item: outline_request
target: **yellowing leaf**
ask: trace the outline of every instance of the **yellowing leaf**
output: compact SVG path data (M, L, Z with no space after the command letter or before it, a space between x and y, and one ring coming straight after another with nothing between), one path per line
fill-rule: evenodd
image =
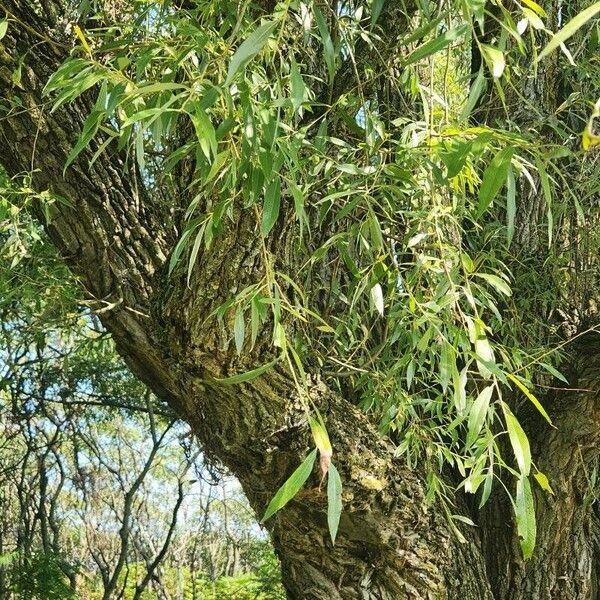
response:
M81 42L86 52L91 56L92 52L83 32L79 25L74 25L73 29L77 36Z
M531 9L531 10L535 12L541 17L546 17L547 15L544 9L538 4L532 0L521 0L521 2Z
M316 445L320 452L327 452L331 453L332 449L328 434L323 424L313 417L309 416L308 419L312 434Z
M555 494L552 488L546 475L542 472L534 473L534 477L542 489L548 492L553 495Z

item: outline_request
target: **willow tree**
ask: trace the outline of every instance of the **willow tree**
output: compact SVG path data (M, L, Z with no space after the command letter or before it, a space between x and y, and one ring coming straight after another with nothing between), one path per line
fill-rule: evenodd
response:
M595 502L600 426L598 407L597 264L594 92L599 80L597 61L599 3L472 0L433 2L294 0L98 0L0 0L1 163L16 183L36 192L35 211L134 373L190 423L209 457L227 466L240 480L258 517L263 519L278 552L289 598L335 599L466 598L473 599L594 598L598 593L600 515Z

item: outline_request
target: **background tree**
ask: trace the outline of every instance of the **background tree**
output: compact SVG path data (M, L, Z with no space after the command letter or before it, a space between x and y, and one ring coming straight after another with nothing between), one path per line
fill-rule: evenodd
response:
M207 455L222 462L239 478L256 513L266 516L289 598L591 598L596 594L598 557L596 505L597 428L595 157L578 149L582 130L585 150L598 143L593 127L598 4L479 1L432 3L287 1L275 2L2 2L4 14L0 77L5 114L0 121L5 169L42 194L35 210L133 372L190 424Z
M138 381L133 378L115 352L113 342L80 299L75 283L16 199L30 200L30 190L13 188L4 178L0 198L4 217L0 221L0 315L0 541L0 599L27 598L43 600L77 598L85 600L151 598L186 600L223 598L273 600L281 598L277 563L267 540L256 527L248 526L250 510L234 479L203 463L196 440L186 427Z

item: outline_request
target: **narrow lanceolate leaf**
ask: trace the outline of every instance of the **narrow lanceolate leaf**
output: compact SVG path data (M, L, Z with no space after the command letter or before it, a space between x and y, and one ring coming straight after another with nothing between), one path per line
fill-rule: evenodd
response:
M257 28L240 46L231 59L225 84L227 86L231 84L237 73L241 70L264 48L277 25L277 21L273 21L265 23Z
M539 401L521 381L516 377L508 372L507 376L515 384L532 403L549 424L553 425L551 420L549 416L544 408Z
M470 409L468 422L467 445L470 445L476 439L484 425L486 420L488 410L494 387L493 385L489 385L480 392Z
M515 417L506 404L502 404L509 437L521 474L525 477L529 476L531 465L531 453L528 439L517 418Z
M381 285L378 283L371 288L371 297L373 304L380 315L383 316L384 314L384 300L383 293Z
M316 457L317 449L315 448L305 459L301 465L299 466L279 489L269 504L265 513L261 521L262 524L275 513L282 508L292 499L293 499L309 477L312 471Z
M97 132L104 119L105 115L104 111L92 111L84 124L82 132L77 142L69 154L65 163L64 170L65 172L68 167L88 145Z
M329 468L327 491L328 503L328 507L327 516L329 532L331 537L332 543L335 544L342 507L342 484L340 476L335 466L332 463Z
M274 366L277 360L273 360L268 363L257 368L240 374L225 378L220 379L216 379L217 382L228 385L232 385L241 383L249 381L255 379L263 374L267 371Z
M453 42L461 37L468 31L468 25L462 25L444 33L436 38L418 47L404 59L403 64L406 66L417 62L440 51L445 48Z
M336 56L335 47L325 19L319 8L315 4L313 7L313 12L319 31L323 48L323 57L328 71L329 83L332 83L335 76L336 66Z
M481 44L481 50L488 67L494 78L499 79L502 75L506 65L504 54L498 49L486 44Z
M315 444L318 450L323 453L331 453L332 447L327 431L323 424L318 420L310 416L309 415L308 419Z
M6 35L8 27L8 21L6 20L2 20L4 21L0 21L0 40Z
M555 494L552 488L546 475L542 471L534 474L535 479L543 490L553 495Z
M235 314L234 327L234 335L236 350L238 354L241 354L243 347L245 335L245 326L244 315L243 311L240 306Z
M508 174L514 149L512 146L508 146L497 153L492 160L484 172L481 185L479 191L479 201L477 215L480 216L486 211L504 184L507 179Z
M537 62L552 52L573 35L584 25L596 15L600 12L600 2L596 2L581 12L568 22L559 32L555 34L547 45L537 57Z
M477 105L479 99L485 90L487 86L486 78L483 72L483 68L481 68L471 86L468 98L460 113L459 120L462 121L466 120Z
M521 476L517 482L517 486L515 504L515 512L517 523L517 529L520 540L521 549L524 559L528 560L532 556L536 540L536 525L534 501L530 483L527 477Z
M515 229L516 205L516 182L512 165L507 172L507 203L506 207L507 213L507 245L510 246L514 235Z
M506 296L511 296L512 291L509 285L505 280L498 276L492 274L484 273L475 273L474 275L486 281L500 293Z
M291 99L294 110L297 111L302 107L306 92L306 87L296 62L292 56L290 71L290 85Z
M320 459L321 481L319 488L328 472L331 463L332 451L332 446L326 429L324 425L321 421L309 416L308 418L315 445L319 451Z
M372 30L374 27L381 13L385 0L373 0L371 7L371 19L370 24Z
M279 215L281 196L281 186L279 178L275 177L268 185L265 194L263 209L261 229L262 234L265 238L269 233L276 222Z

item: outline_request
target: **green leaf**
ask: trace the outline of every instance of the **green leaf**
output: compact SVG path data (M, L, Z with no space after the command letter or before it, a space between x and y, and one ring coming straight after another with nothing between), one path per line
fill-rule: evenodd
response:
M264 47L267 43L271 35L277 26L277 21L270 21L259 26L239 47L230 60L225 86L229 86L233 81L238 72L244 68Z
M467 373L467 367L463 368L459 374L455 366L453 374L453 384L454 392L453 397L456 410L460 415L463 415L466 407L466 395Z
M483 34L485 8L486 0L469 0L468 4L473 13L473 16L478 23Z
M511 374L507 373L508 378L516 384L517 386L523 393L532 403L549 424L553 425L551 420L549 416L539 401L530 391L518 378Z
M0 40L6 35L8 27L8 22L7 20L3 20L1 21L0 22Z
M478 395L469 412L468 424L467 443L468 447L477 438L485 422L494 387L494 385L489 385L482 390Z
M466 24L460 26L446 32L434 39L418 47L404 59L403 64L405 66L415 63L423 59L440 51L465 34L469 28Z
M519 422L510 410L507 405L503 403L503 409L509 437L521 474L526 477L529 475L531 466L531 453L528 439Z
M600 2L596 2L581 12L568 22L559 32L555 34L545 48L539 54L535 62L537 62L549 54L577 32L579 28L580 28L597 14L600 12Z
M272 361L253 370L248 371L240 374L225 378L216 378L215 381L222 384L229 385L233 385L245 382L250 381L257 378L263 374L276 364L277 359Z
M550 179L548 175L543 161L536 155L535 162L540 178L542 189L546 204L548 224L548 239L549 247L552 241L553 233L552 193L551 190Z
M87 146L98 130L104 119L105 113L102 111L93 111L85 121L82 132L76 144L68 155L64 169L65 172L68 167Z
M261 232L264 237L268 235L278 218L280 209L281 190L279 177L276 176L268 185L265 193L262 216Z
M335 48L326 22L319 8L314 4L313 9L314 17L317 23L323 47L324 58L328 73L329 81L330 85L332 83L335 76L336 67L335 62Z
M541 17L546 17L547 15L544 9L538 4L532 0L522 0L520 1Z
M238 308L235 315L234 324L234 337L237 354L241 354L243 348L245 335L245 326L244 313L241 307Z
M290 89L292 105L295 111L297 111L301 108L305 98L306 88L303 79L296 62L292 56L290 71Z
M485 379L489 379L492 373L490 369L495 360L494 353L490 343L485 335L481 334L477 338L474 343L474 346L477 357L481 359L476 361L477 363L478 369L481 375Z
M342 507L342 483L339 473L334 465L330 463L328 474L327 494L328 500L328 509L327 513L328 527L332 542L335 546L335 544Z
M489 468L485 478L483 490L479 506L479 510L485 505L491 493L493 481L493 469Z
M461 111L459 118L460 121L466 121L474 109L475 108L480 97L487 87L487 82L482 68L481 68L471 86L468 98L464 106Z
M448 18L447 12L443 12L434 19L428 18L424 18L424 24L413 30L405 37L403 37L401 41L405 45L421 40L427 36L431 31L435 30L442 21Z
M486 44L480 44L481 51L484 58L493 77L497 79L501 77L504 71L506 64L504 54L498 49Z
M190 237L200 223L200 219L191 220L186 227L174 249L169 261L168 274L170 276L178 262L181 255L187 246Z
M189 286L194 266L195 266L201 243L203 239L206 228L206 223L203 223L200 227L195 239L189 259L188 264L187 281L187 285Z
M520 540L522 553L525 560L531 558L535 546L536 538L536 525L534 501L530 484L527 477L522 476L517 480L516 498L514 507L517 523L517 529Z
M313 469L317 453L316 447L305 459L302 464L298 467L280 488L270 502L264 515L260 522L263 523L275 513L286 505L298 492L303 486L306 481L309 477Z
M461 141L453 144L452 150L447 153L442 154L441 157L447 168L447 178L452 179L461 172L472 149L472 141Z
M544 363L540 362L539 364L552 375L556 378L565 383L568 383L568 381L564 375L551 365Z
M538 472L534 474L534 477L542 489L553 495L555 494L552 488L546 475L542 472Z
M516 183L513 169L511 165L508 171L506 184L507 186L507 245L510 246L514 235L515 228L516 206Z
M217 156L217 145L215 129L209 117L204 110L199 108L195 113L191 114L191 118L201 150L208 160L211 160L211 156Z
M496 154L484 172L481 185L479 191L479 201L477 215L479 218L490 205L507 179L508 174L514 149L512 146L507 146Z
M499 292L504 295L508 297L512 296L512 291L510 287L506 281L500 277L492 274L484 273L474 273L474 276L478 277L485 280L491 285Z
M323 454L332 453L332 446L326 429L320 421L310 416L309 416L308 420L316 447Z

